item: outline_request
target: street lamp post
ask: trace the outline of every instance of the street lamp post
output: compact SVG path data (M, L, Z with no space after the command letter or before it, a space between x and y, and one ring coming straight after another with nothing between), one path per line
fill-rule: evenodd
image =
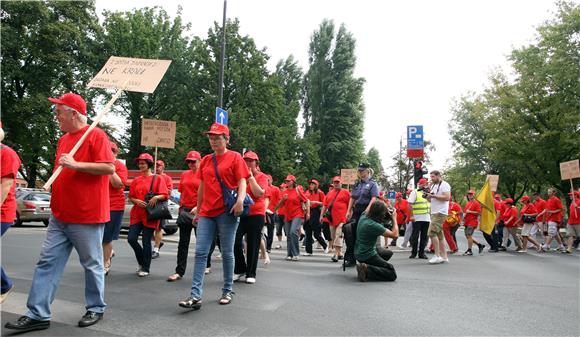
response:
M218 103L218 107L223 108L223 93L224 71L225 55L226 23L226 14L227 0L224 0L223 11L223 21L222 30L221 53L220 70L219 75L219 88Z

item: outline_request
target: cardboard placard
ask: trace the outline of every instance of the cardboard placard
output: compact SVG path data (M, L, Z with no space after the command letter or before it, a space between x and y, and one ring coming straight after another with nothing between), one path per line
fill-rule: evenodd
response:
M499 181L499 175L487 175L487 179L488 179L490 183L490 187L492 192L496 192L497 190L498 185Z
M564 180L568 180L576 178L580 178L580 160L574 160L572 161L564 162L560 163L561 179Z
M141 145L144 146L168 148L175 148L176 122L170 121L146 119L142 119L141 141Z
M111 56L107 62L94 78L89 82L88 87L101 88L114 88L137 92L148 93L153 93L159 83L167 70L171 62L170 60L142 59Z
M349 185L353 185L356 181L358 177L357 172L359 171L356 169L341 169L341 176L342 184Z

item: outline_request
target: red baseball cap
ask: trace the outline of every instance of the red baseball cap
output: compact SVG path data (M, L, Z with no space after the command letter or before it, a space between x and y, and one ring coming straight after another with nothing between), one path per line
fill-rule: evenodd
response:
M400 192L396 192L396 198L402 198L402 193Z
M193 161L200 160L201 158L201 156L199 152L195 151L189 151L185 159L185 161Z
M291 181L296 182L296 180L295 176L291 175L288 175L285 179L285 181Z
M520 200L523 202L525 201L529 201L529 197L527 195L523 195L525 196L522 196Z
M580 197L580 191L576 191L568 193L568 195L578 197Z
M499 194L495 194L495 196L493 197L497 198L501 198L501 195Z
M341 182L341 177L339 176L335 176L334 178L333 176L332 182Z
M471 189L466 193L469 195L474 195L476 193L475 190Z
M319 186L319 182L315 179L312 179L308 181L309 185L310 183L314 183L317 187Z
M157 166L165 167L165 163L161 160L157 160L156 165L157 163Z
M58 98L48 98L49 101L55 104L65 105L69 107L86 116L87 115L86 108L86 103L84 99L80 95L72 93L67 93Z
M225 125L217 123L213 123L210 128L206 133L207 134L218 135L222 135L222 134L228 137L230 136L229 128Z
M144 160L153 162L154 160L152 156L150 154L146 153L141 153L136 159L135 157L135 161Z
M508 198L503 201L507 204L513 204L513 200L512 198Z
M255 152L251 151L248 151L244 153L243 158L244 159L254 160L258 161L259 160L258 156Z
M423 185L428 183L428 180L424 178L421 178L418 182L419 185Z

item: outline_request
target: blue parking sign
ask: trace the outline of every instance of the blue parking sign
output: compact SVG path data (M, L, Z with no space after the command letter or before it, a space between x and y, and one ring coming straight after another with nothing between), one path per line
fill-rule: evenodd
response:
M415 125L413 126L407 126L407 148L410 149L423 149L424 147L423 125Z

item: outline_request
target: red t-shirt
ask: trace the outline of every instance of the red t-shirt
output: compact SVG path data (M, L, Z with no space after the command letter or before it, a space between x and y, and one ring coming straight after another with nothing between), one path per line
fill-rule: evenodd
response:
M172 178L168 175L164 173L160 174L162 175L157 175L161 177L162 177L166 185L168 192L171 192L173 188L173 183Z
M285 190L282 194L282 198L287 195L288 197L284 204L285 210L284 209L285 221L287 222L291 221L296 218L303 218L305 214L301 203L306 201L306 197L299 186L298 188L294 188Z
M268 209L273 212L281 197L280 194L281 194L280 190L277 186L273 185L268 187L267 196L270 200Z
M192 209L197 206L197 200L198 192L200 181L199 171L188 170L182 173L180 179L178 190L181 194L180 201L180 206L186 208Z
M500 216L500 220L503 220L504 222L509 219L509 217L505 218L506 211L511 207L506 204L506 203L502 201L501 204Z
M537 212L540 213L545 210L546 206L546 201L540 198L534 202L534 206ZM537 217L537 221L540 222L545 222L547 218L546 214L544 213L541 217Z
M15 151L9 147L3 144L0 144L0 178L6 178L13 179L13 184L5 200L0 209L0 222L5 222L12 223L16 217L16 203L15 194L17 173L21 163L20 159Z
M410 217L410 213L409 204L407 200L403 199L400 200L402 201L396 201L395 204L394 208L396 209L397 213L397 223L401 225L406 223L409 221Z
M224 204L223 193L219 182L216 177L215 172L213 158L213 154L205 156L201 162L200 169L200 178L204 185L204 189L202 199L203 200L199 214L204 217L216 217L221 214L226 212ZM230 150L221 155L216 155L218 170L220 177L228 189L237 189L239 180L249 178L250 172L240 153Z
M324 192L320 190L317 190L319 191L315 193L308 190L307 192L306 190L305 196L311 201L318 201L322 203L323 203L325 196ZM311 204L310 208L312 209L321 207L322 206L317 204L315 205Z
M536 214L538 213L535 207L532 203L527 203L529 204L524 204L522 208L521 207L520 215L522 216L525 214Z
M154 176L156 176L152 190L155 195L164 195L167 199L168 195L167 186L164 180L155 175L145 176L141 175L133 180L130 187L129 197L145 201L146 194L148 193ZM146 209L136 205L132 206L130 216L130 224L133 225L141 222L146 228L156 228L159 226L160 220L148 221Z
M124 211L125 207L125 198L124 191L128 178L128 171L125 165L119 160L115 160L114 164L115 166L115 172L119 177L123 183L123 187L119 188L114 188L109 182L109 188L110 210L113 211Z
M351 196L349 191L341 188L340 190L334 189L328 192L325 199L323 204L327 209L335 198L335 200L332 206L331 215L332 218L330 224L332 226L337 226L346 223L347 219L346 215L347 215L348 206ZM340 193L336 196L337 192Z
M266 209L265 200L266 196L266 192L268 189L268 178L264 173L260 172L254 177L257 183L265 192L260 198L256 197L251 193L251 189L248 182L247 188L247 192L250 196L254 202L254 204L250 206L249 216L258 215L265 215Z
M467 211L475 211L479 213L481 213L481 207L478 201L477 200L473 200L467 202L464 208L464 226L469 227L477 227L478 225L478 215L476 214L468 214Z
M563 210L564 209L563 205L561 201L558 197L552 196L554 197L549 198L546 203L546 210L549 211L553 211L559 209ZM547 216L547 221L550 222L561 222L562 218L562 212L560 211L556 213L548 213Z
M569 210L568 224L571 225L580 225L580 209L576 209L576 212L574 209L574 204L579 207L580 207L580 199L575 199L573 203L571 203Z
M84 224L99 224L108 222L110 218L109 183L109 175L95 175L74 170L67 168L63 168L62 172L52 185L51 208L54 217L63 223ZM79 162L106 163L114 163L114 158L110 148L110 142L105 132L96 127L87 137L74 156L75 160ZM58 161L62 154L69 153L89 127L88 125L75 133L67 133L58 140L54 170L58 168Z
M518 219L518 212L517 208L512 206L510 207L508 206L505 211L503 215L505 219L505 224L504 222L505 227L517 227ZM507 221L511 218L513 219L509 222Z

